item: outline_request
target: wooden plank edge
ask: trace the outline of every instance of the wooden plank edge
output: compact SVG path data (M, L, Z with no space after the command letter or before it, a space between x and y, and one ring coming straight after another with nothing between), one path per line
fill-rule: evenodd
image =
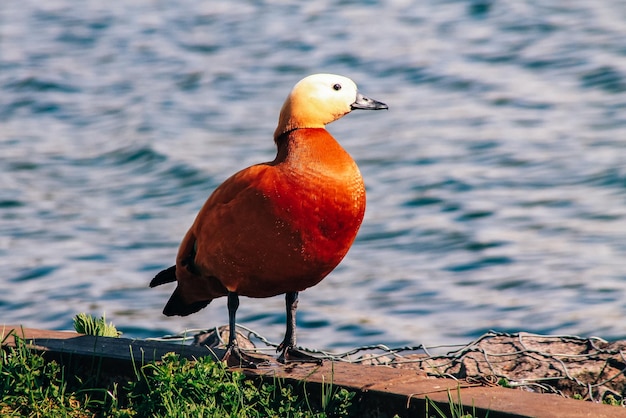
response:
M41 352L51 352L61 354L70 354L75 356L100 357L116 360L142 363L161 360L162 356L169 352L175 352L182 357L189 359L203 357L209 355L217 360L223 356L224 350L219 348L211 349L200 347L156 341L134 339L90 336L68 331L51 331L8 325L0 325L0 338L5 346L15 346L15 338L10 335L16 336L25 340L30 349Z

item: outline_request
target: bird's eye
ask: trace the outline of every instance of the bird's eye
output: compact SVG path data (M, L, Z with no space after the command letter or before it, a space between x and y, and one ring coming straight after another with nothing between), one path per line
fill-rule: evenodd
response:
M342 87L341 84L337 84L339 83L335 84L334 83L333 88L336 92L337 91L341 90Z

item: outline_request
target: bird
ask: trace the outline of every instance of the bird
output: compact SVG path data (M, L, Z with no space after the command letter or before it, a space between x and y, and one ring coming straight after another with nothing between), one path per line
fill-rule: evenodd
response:
M186 316L201 310L214 299L226 296L230 328L226 356L231 353L242 358L236 347L235 319L240 297L265 298L285 294L286 328L284 339L277 347L280 362L307 358L296 347L296 312L300 292L319 283L341 262L353 243L364 217L366 202L364 181L356 163L350 155L326 129L326 125L357 109L366 110L389 109L386 104L363 95L352 80L344 76L323 73L306 76L295 85L282 106L274 136L277 153L273 161L253 165L234 174L215 189L202 207L179 247L175 265L158 273L150 283L150 288L175 281L177 286L162 311L165 316Z

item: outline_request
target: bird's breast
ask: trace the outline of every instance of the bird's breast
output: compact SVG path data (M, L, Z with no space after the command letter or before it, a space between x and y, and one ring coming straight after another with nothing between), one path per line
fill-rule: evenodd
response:
M338 264L347 252L356 236L364 215L365 207L365 189L362 177L356 164L347 152L324 130L309 130L308 134L304 139L301 132L293 137L289 156L275 167L278 174L273 185L265 190L274 209L276 217L286 222L300 238L302 253L310 260L316 260L321 263Z
M365 207L365 190L360 174L357 170L348 177L337 178L311 173L290 173L268 194L275 212L276 218L287 224L301 240L301 252L308 260L337 264L348 250L356 236L364 215Z

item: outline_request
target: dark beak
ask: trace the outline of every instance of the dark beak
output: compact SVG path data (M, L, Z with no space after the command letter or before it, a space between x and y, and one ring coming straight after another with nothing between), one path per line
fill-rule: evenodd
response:
M356 101L351 105L351 109L376 110L384 109L388 109L387 105L381 102L372 99L365 96L358 92L357 93Z

